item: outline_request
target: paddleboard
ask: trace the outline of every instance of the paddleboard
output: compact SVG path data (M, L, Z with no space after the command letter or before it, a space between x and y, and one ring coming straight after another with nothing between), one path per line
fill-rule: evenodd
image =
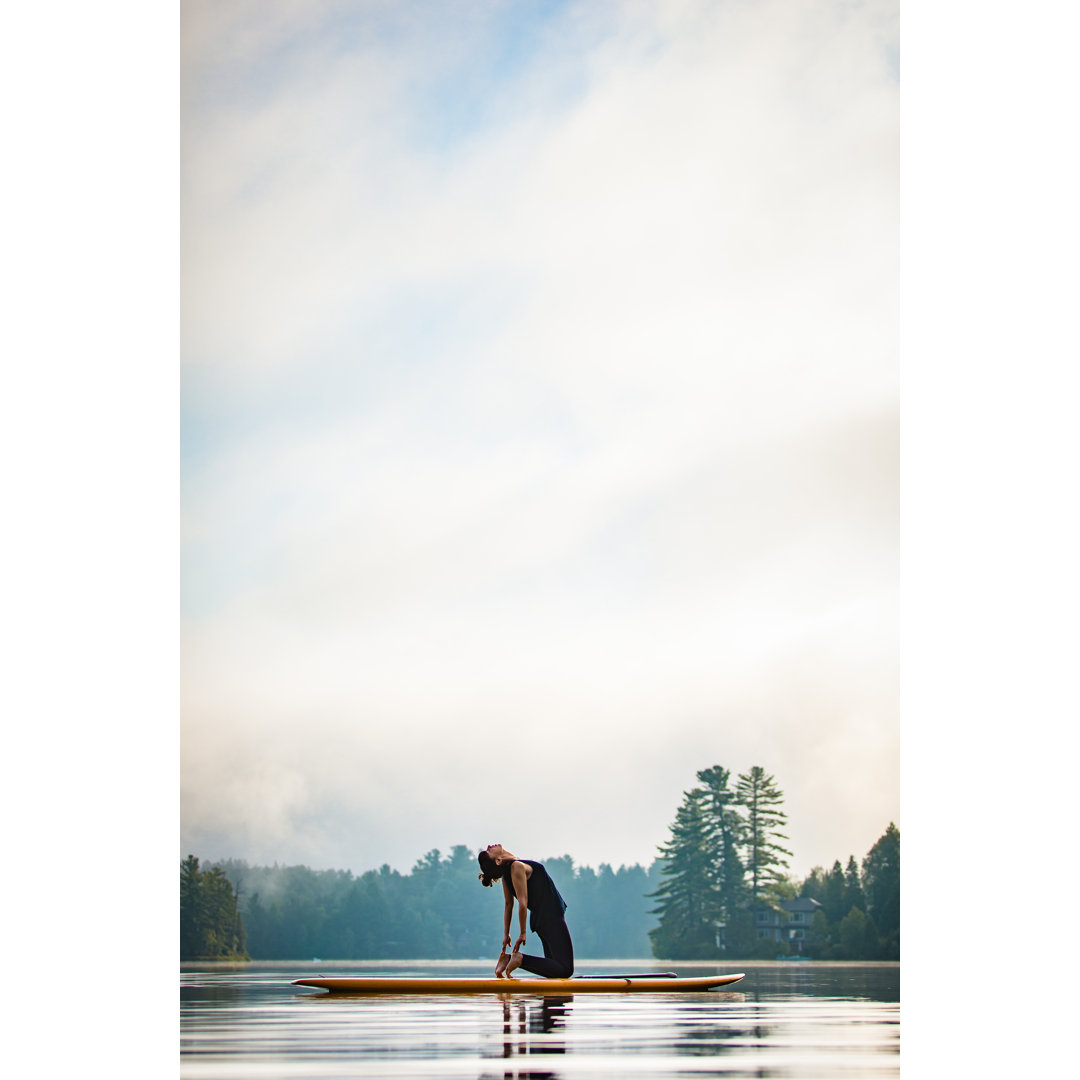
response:
M311 978L294 980L292 985L322 989L334 993L363 994L423 994L430 995L453 994L558 994L640 992L661 992L665 993L706 991L737 982L746 976L742 973L695 978L673 978L669 976L640 976L555 979L527 978L404 978L382 977L354 978Z

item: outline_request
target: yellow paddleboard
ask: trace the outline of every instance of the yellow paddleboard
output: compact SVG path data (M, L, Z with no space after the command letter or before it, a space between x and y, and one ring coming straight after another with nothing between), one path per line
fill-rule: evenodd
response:
M745 977L743 973L695 978L652 978L647 976L558 979L523 978L404 978L382 977L356 978L316 978L295 980L292 985L316 988L336 993L361 994L424 994L431 995L454 994L555 994L637 992L671 992L705 991L737 982Z

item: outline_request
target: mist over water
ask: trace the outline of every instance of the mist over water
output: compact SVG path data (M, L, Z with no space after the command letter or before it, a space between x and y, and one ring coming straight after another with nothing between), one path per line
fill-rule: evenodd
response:
M621 1075L660 1080L686 1074L795 1078L874 1078L899 1076L899 964L744 962L723 968L714 964L678 965L679 974L687 977L739 970L747 974L731 991L675 994L581 994L573 996L337 996L290 985L293 979L314 976L372 975L462 977L491 974L489 962L307 962L300 963L190 964L181 966L181 1077L185 1080L277 1078L431 1077L526 1078L558 1080ZM580 974L660 969L654 960L581 961Z

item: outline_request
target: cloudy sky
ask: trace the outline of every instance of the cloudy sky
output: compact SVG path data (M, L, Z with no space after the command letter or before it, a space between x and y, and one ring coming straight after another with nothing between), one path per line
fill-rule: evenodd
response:
M429 848L502 841L522 855L570 854L581 864L650 862L698 769L764 767L785 791L794 872L864 854L899 812L898 591L898 20L892 0L485 2L183 2L182 9L182 502L181 853L361 870L387 862L404 871Z

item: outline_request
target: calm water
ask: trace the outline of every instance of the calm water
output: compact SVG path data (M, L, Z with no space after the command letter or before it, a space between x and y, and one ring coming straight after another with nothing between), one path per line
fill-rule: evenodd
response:
M577 974L672 969L685 976L745 971L748 976L730 992L671 994L580 994L566 999L534 996L340 997L289 985L292 979L311 976L378 975L460 977L490 974L491 962L256 962L244 965L184 964L181 970L181 1073L182 1080L382 1077L559 1078L626 1076L642 1079L716 1074L733 1077L860 1078L893 1077L899 1075L899 965L822 963L658 964L642 961L579 961Z

